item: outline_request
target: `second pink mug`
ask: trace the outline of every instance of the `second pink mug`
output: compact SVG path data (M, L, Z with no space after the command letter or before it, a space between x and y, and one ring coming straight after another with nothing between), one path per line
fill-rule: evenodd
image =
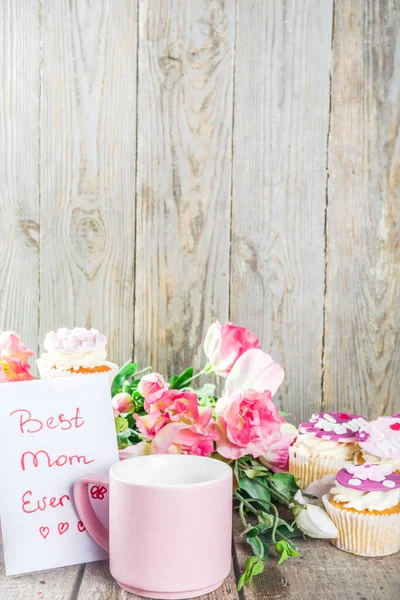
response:
M131 458L117 463L110 468L109 476L87 475L75 484L74 495L77 511L87 530L97 543L110 553L110 572L123 589L144 597L160 599L178 599L191 598L208 593L218 588L229 573L231 564L232 502L232 470L226 463L210 458L185 455L152 455ZM91 506L87 490L90 484L109 484L109 531L100 523Z

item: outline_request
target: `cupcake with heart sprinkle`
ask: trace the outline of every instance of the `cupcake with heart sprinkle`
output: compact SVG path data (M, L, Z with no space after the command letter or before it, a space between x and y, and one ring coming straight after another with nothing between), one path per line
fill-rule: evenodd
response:
M368 422L361 416L353 414L333 412L326 412L313 414L309 422L300 424L299 429L300 434L294 443L289 449L289 471L300 480L300 484L303 489L314 481L322 478L326 475L335 474L344 466L345 462L353 460L356 452L356 432Z
M339 532L338 538L331 540L332 544L344 551L363 556L377 557L397 553L400 549L400 475L392 470L389 465L375 465L365 464L361 465L348 464L337 473L335 483L328 494L323 496L323 503L328 514L336 526Z
M400 474L400 413L391 417L380 417L374 421L367 423L356 435L359 451L357 458L357 462L362 463L389 465Z
M63 328L47 333L44 343L44 347L47 352L43 353L37 361L37 365L42 379L49 379L66 376L83 375L98 373L108 373L111 383L118 370L118 365L106 360L106 350L107 338L97 330L76 327L73 329Z

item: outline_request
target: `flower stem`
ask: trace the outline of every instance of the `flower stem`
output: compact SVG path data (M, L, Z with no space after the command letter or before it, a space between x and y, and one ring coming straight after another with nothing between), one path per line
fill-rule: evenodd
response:
M289 507L290 503L280 492L278 492L273 484L264 484L264 482L260 482L261 484L269 490L271 494L277 498L281 503L287 507Z
M140 375L149 371L152 371L152 367L150 366L148 367L147 367L139 371L134 374L135 378L136 378L137 375Z
M278 524L279 516L277 508L271 503L270 505L274 513L274 521L271 535L273 543L276 543L276 536Z
M252 506L251 505L249 501L244 498L237 492L235 492L234 495L237 499L247 507L249 511L253 513L254 515L258 516L258 511Z
M183 383L181 387L183 387L181 388L188 386L186 385L192 382L192 381L205 374L205 370L203 369L198 373L194 375Z
M248 527L248 524L245 518L244 511L244 506L243 502L240 502L239 511L240 518L243 525L245 529Z

